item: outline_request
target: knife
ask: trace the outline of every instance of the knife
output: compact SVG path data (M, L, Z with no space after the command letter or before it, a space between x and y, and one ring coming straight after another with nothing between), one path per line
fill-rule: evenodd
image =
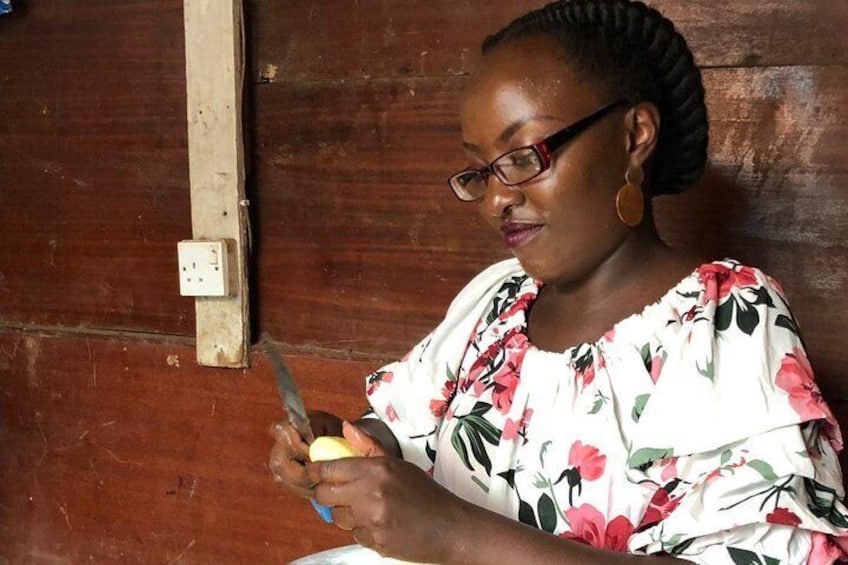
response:
M315 440L302 397L291 373L279 352L267 334L263 334L260 344L268 355L277 380L277 387L287 413L288 420L309 445Z
M267 334L263 334L260 340L260 345L267 353L276 376L278 391L286 409L288 421L304 439L308 445L315 440L302 397L291 373L275 345ZM318 514L327 523L333 523L331 508L320 504L313 497L310 501Z

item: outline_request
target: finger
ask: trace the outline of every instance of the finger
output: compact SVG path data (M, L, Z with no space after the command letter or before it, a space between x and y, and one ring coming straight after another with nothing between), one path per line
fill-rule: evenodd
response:
M313 433L315 437L328 436L340 436L342 432L342 422L340 418L324 411L308 411L309 418Z
M269 462L269 468L273 478L276 483L285 487L299 496L306 497L311 497L312 491L312 483L309 478L306 471L305 465L301 462L290 458L286 447L277 444L272 450Z
M384 457L386 453L382 446L373 438L360 429L349 422L342 422L342 433L344 437L353 448L365 457Z
M308 457L309 446L291 424L287 422L275 422L269 429L271 436L275 439L277 443L288 447L293 458L304 462Z
M306 467L307 476L313 484L324 483L340 484L349 483L355 481L366 474L370 466L371 460L361 457L347 458L308 463Z
M347 531L353 530L356 525L356 521L350 506L337 506L332 509L334 524L341 529Z
M359 475L354 474L354 478L346 481L320 480L314 485L314 497L321 504L334 507L341 506L354 506L369 497L372 493L367 480L360 480L356 478ZM325 462L314 466L327 465Z
M357 527L352 530L354 540L362 546L373 550L383 555L385 549L376 542L370 530L361 527Z

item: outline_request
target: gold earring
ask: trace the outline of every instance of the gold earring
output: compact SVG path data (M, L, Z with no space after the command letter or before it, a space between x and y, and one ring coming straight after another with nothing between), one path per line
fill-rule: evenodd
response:
M644 174L641 167L632 168L628 167L625 176L625 185L620 188L616 196L616 209L619 219L626 225L630 227L636 227L642 222L644 213L644 195L641 185L644 178ZM635 179L631 179L631 175L635 176Z

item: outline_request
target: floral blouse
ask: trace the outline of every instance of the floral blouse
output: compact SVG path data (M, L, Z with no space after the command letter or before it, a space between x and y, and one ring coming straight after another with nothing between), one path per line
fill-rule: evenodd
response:
M527 312L541 287L514 259L495 264L476 277L455 299L442 323L402 360L368 375L366 389L374 414L388 425L400 443L404 458L418 465L455 494L475 504L562 537L606 549L641 554L668 553L700 564L824 564L848 558L848 518L837 455L842 446L841 431L817 388L794 320L778 282L758 270L727 260L702 265L640 313L620 321L596 342L579 344L562 352L541 351L527 339Z

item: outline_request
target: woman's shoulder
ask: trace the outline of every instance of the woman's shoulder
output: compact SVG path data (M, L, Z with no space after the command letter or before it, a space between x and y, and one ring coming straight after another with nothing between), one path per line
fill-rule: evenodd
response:
M453 300L448 310L449 315L452 311L468 309L471 305L477 305L483 302L490 302L497 293L509 282L524 281L530 278L515 257L494 263L487 267L472 278L459 292Z

